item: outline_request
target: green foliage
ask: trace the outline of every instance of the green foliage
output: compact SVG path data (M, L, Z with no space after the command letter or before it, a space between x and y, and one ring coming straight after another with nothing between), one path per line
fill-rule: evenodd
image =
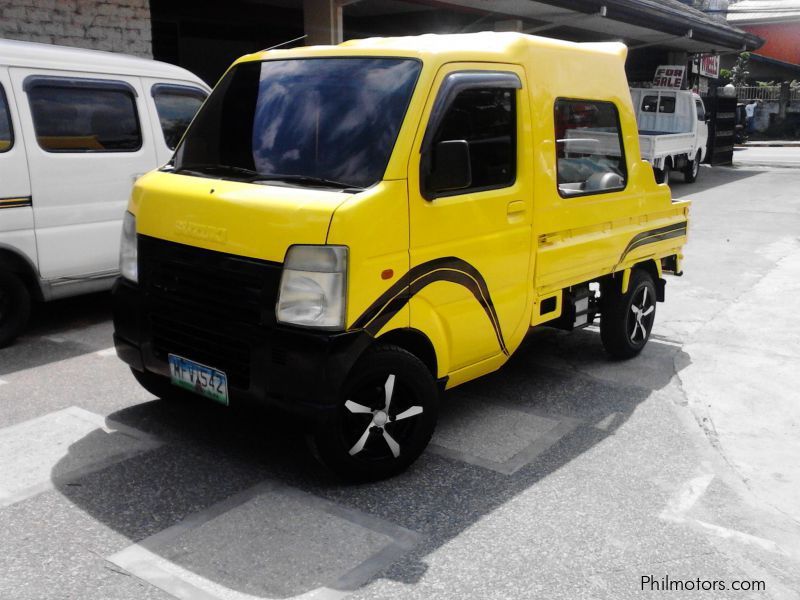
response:
M749 77L749 70L747 69L750 57L750 53L744 52L739 55L735 64L730 71L731 75L731 83L738 87L747 85L747 81Z

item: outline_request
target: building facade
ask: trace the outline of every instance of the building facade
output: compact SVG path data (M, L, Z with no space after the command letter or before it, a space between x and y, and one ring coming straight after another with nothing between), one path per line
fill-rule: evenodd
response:
M21 40L125 53L145 57L152 57L152 38L150 0L4 0L0 5L0 38Z
M183 66L213 84L229 64L240 55L285 43L337 43L343 39L383 35L468 32L490 29L519 31L577 41L623 41L631 48L627 65L630 81L651 81L656 68L663 64L692 64L694 56L757 49L761 39L678 0L527 0L495 2L480 0L229 0L223 3L216 0L4 0L0 8L0 37L113 51L158 59Z

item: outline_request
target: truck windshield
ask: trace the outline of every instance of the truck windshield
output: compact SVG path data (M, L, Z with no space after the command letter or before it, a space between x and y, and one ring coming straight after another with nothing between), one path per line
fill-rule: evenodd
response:
M242 63L233 68L218 85L189 128L175 155L174 169L249 181L284 181L289 184L366 188L382 179L420 70L420 63L414 59L356 58L297 59Z

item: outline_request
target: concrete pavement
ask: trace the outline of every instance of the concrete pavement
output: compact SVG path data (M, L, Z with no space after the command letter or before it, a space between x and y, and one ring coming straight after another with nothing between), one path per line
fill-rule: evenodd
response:
M782 167L793 168L800 167L800 147L792 146L777 147L749 145L734 148L733 163L734 167L744 166L749 167L764 167L775 168Z

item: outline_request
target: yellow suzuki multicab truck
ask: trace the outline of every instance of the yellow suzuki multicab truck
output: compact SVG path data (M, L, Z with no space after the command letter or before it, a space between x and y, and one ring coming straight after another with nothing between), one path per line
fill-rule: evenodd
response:
M142 386L161 398L195 393L228 405L261 404L284 409L308 419L315 454L335 472L352 479L376 479L400 472L421 454L435 430L439 392L501 368L534 326L580 328L599 318L602 343L614 358L631 358L642 350L652 330L657 302L664 300L664 272L680 273L690 203L672 201L668 186L656 184L652 167L640 159L636 121L624 69L627 48L617 43L577 44L509 32L354 40L337 46L266 51L242 57L228 70L194 119L169 164L137 180L124 222L120 278L114 290L115 346Z

